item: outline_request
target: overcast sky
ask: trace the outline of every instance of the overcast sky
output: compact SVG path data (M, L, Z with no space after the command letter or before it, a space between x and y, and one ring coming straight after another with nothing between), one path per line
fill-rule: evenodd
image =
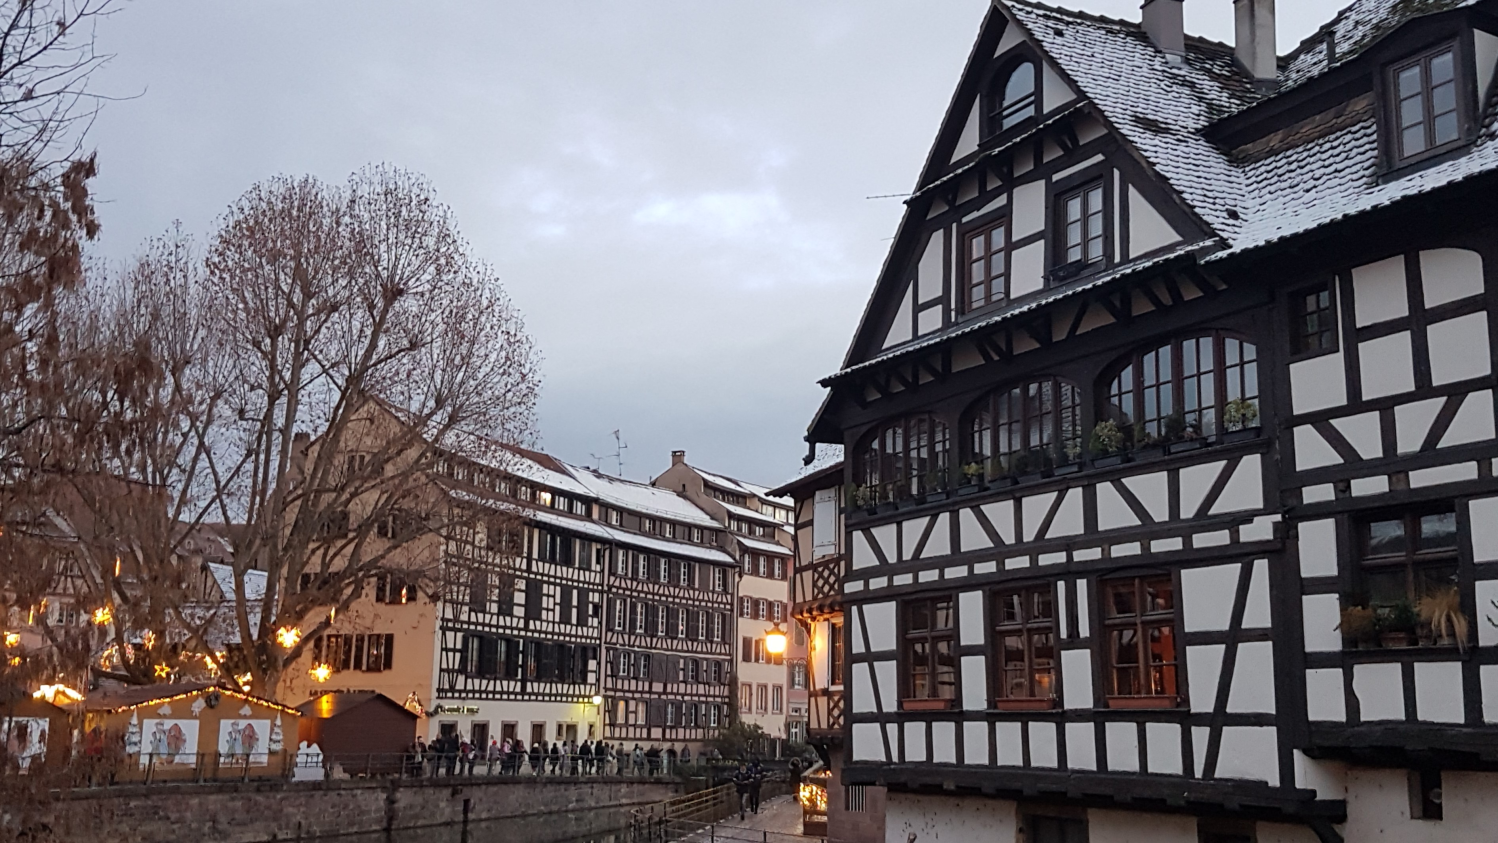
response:
M612 430L623 431L626 475L643 480L665 470L676 447L705 468L773 485L793 475L805 450L802 435L822 396L816 381L838 368L898 220L901 201L864 197L907 192L913 184L985 11L987 0L679 0L399 0L133 0L100 26L100 47L116 56L94 79L96 92L127 99L106 105L89 138L100 154L101 254L119 260L176 220L205 238L219 213L253 182L273 175L309 173L336 182L366 162L388 162L428 174L456 214L476 253L498 269L545 358L540 445L562 459L587 464L614 450ZM1339 0L1280 2L1281 53L1345 5ZM1231 42L1230 0L1186 0L1188 32ZM1064 0L1063 5L1136 20L1139 0Z

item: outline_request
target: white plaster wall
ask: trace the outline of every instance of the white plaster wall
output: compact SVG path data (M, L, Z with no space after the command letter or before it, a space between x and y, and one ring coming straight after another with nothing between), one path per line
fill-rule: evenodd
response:
M1399 454L1415 453L1420 449L1436 416L1445 402L1445 398L1434 398L1402 404L1395 408L1396 449Z
M1187 664L1190 686L1188 695L1192 710L1201 713L1209 713L1214 709L1217 690L1219 686L1221 669L1225 648L1223 644L1190 645L1187 649Z
M1447 447L1474 442L1486 441L1495 437L1495 430L1492 391L1480 391L1469 394L1464 400L1446 433L1440 441L1440 447Z
M1182 727L1172 723L1147 723L1146 728L1147 770L1153 774L1182 775L1182 765Z
M1189 632L1226 630L1230 620L1241 569L1240 563L1217 566L1185 569L1181 570L1182 604L1184 631Z
M969 765L987 765L991 763L989 756L989 728L986 723L978 722L964 722L963 727L964 761Z
M1408 315L1408 297L1404 267L1405 260L1402 255L1352 269L1355 317L1357 326L1361 327Z
M895 606L893 602L867 604L862 607L863 620L867 627L867 635L871 652L887 651L895 649L896 627Z
M1228 702L1228 711L1235 713L1275 713L1275 690L1272 642L1246 642L1239 645Z
M1382 456L1382 446L1379 413L1369 412L1334 420L1332 424L1357 451L1363 459L1374 459Z
M1293 430L1295 450L1295 466L1297 470L1302 471L1343 463L1342 459L1326 441L1324 437L1310 425L1302 425Z
M953 160L959 159L976 151L979 141L980 105L976 100L957 143L952 156Z
M883 744L880 732L880 724L864 723L852 724L852 752L854 760L859 761L865 760L880 761L885 761Z
M1128 189L1130 257L1135 257L1178 242L1181 238L1177 232L1139 191L1131 186Z
M1065 723L1065 736L1069 769L1077 770L1097 770L1097 759L1095 737L1095 727L1091 722Z
M1067 103L1076 98L1075 94L1057 71L1053 68L1049 62L1043 62L1043 82L1044 110L1049 111Z
M1331 652L1340 651L1342 644L1341 635L1337 628L1340 623L1340 608L1338 594L1323 594L1303 596L1303 630L1305 647L1308 652Z
M1416 699L1416 719L1423 721L1450 723L1463 723L1464 719L1462 668L1460 662L1424 662L1414 664Z
M1093 809L1088 811L1088 843L1198 843L1196 819L1192 816Z
M909 340L912 333L913 291L908 286L902 298L902 302L887 333L883 348L889 348Z
M1092 683L1091 656L1090 650L1062 650L1061 655L1062 678L1063 684L1063 705L1069 709L1091 709L1094 703Z
M1363 396L1365 400L1408 392L1414 389L1414 374L1410 332L1403 331L1359 344L1359 363Z
M1346 405L1346 384L1343 355L1339 352L1319 356L1292 363L1289 368L1291 384L1292 409L1295 414Z
M1309 669L1306 673L1308 719L1316 721L1346 722L1346 701L1343 672L1339 669Z
M1045 245L1044 241L1038 241L1011 253L1010 289L1012 298L1018 298L1039 291L1044 286L1044 269Z
M1484 290L1482 257L1474 251L1457 249L1437 249L1421 252L1420 258L1424 305L1430 307L1481 294ZM1479 41L1485 38L1490 42L1498 44L1498 37L1488 35L1478 30ZM1486 70L1490 75L1493 67L1490 63Z
M1256 830L1257 843L1319 843L1320 839L1315 832L1305 826L1276 823L1261 823L1257 823Z
M1444 819L1437 821L1410 819L1407 772L1402 769L1367 768L1352 767L1348 772L1347 804L1348 818L1343 834L1346 841L1378 841L1382 843L1428 843L1433 840L1452 841L1492 841L1498 826L1498 774L1444 771L1442 777Z
M1249 726L1223 727L1221 745L1216 774L1217 778L1262 780L1274 785L1279 783L1278 744L1275 727Z
M1045 225L1045 180L1035 180L1017 186L1013 192L1013 200L1011 226L1011 240L1018 239L1041 231Z
M1110 722L1105 724L1105 742L1108 770L1115 772L1139 772L1140 766L1137 725L1130 722Z
M1385 721L1401 721L1405 718L1401 664L1358 664L1353 669L1353 688L1358 700L1362 722Z
M1498 497L1489 497L1469 501L1469 520L1474 561L1481 562L1498 560Z
M885 811L886 843L1007 843L1018 840L1017 804L1011 801L982 798L914 795L890 791L886 796Z
M1492 370L1486 310L1432 324L1427 330L1432 380L1435 386L1485 376Z

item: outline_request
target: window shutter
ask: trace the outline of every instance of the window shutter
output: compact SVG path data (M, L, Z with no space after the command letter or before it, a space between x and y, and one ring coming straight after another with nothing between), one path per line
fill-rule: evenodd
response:
M538 580L530 579L525 581L526 597L525 618L532 620L540 620L542 611L542 585Z
M365 662L365 636L361 634L354 635L353 659L352 670L363 670Z
M698 640L700 637L700 613L695 610L685 610L688 612L687 619L687 638L690 640Z
M391 670L393 662L393 645L394 635L389 633L384 635L383 648L383 657L382 670Z
M742 637L742 661L747 663L753 661L753 639L746 637Z
M559 595L557 613L557 621L561 623L568 624L572 624L572 615L574 592L573 588L566 586L561 586L559 589Z
M629 606L628 617L628 631L632 632L638 628L638 617L641 606L640 604L631 602Z

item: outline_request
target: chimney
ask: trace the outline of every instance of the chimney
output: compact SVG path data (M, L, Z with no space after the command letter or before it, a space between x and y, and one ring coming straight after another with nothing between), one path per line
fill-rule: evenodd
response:
M1183 0L1145 0L1143 7L1143 28L1157 47L1175 60L1185 55L1185 44Z
M683 450L673 450L671 453L671 463L673 466L677 465L681 465L685 463L686 452Z
M1259 83L1275 83L1278 77L1274 0L1234 0L1235 10L1235 54L1240 63Z

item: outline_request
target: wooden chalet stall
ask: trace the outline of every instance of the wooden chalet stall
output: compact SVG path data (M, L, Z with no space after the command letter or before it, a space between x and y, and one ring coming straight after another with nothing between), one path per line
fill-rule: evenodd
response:
M298 743L318 746L327 762L338 765L349 774L386 774L400 771L402 761L415 738L419 715L383 694L371 691L337 691L320 695L299 705Z
M89 695L83 703L85 734L96 735L107 745L122 746L124 762L114 773L120 781L278 778L288 771L295 746L289 752L283 736L298 733L300 711L222 686L192 683L101 690Z
M7 775L14 773L30 774L44 768L65 765L69 759L72 741L73 720L68 711L45 700L18 695L0 703L0 767L0 774Z

